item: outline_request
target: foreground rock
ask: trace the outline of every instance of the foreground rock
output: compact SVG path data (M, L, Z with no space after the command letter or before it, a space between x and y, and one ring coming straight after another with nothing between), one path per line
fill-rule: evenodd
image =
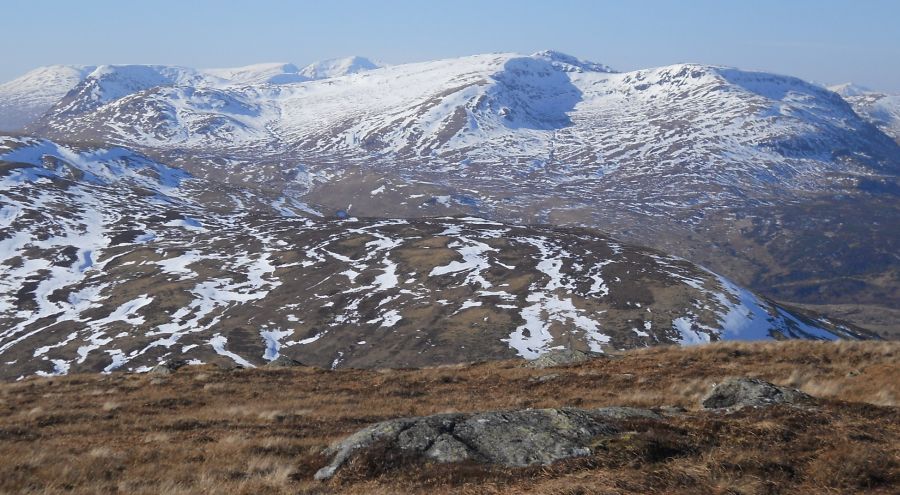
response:
M467 461L513 467L549 464L562 459L590 455L592 442L596 437L619 434L618 420L636 417L661 420L659 415L651 410L620 407L588 410L567 408L563 409L543 409L463 414L443 414L423 417L389 420L364 428L330 447L325 453L333 456L331 463L317 472L315 478L319 480L329 479L346 463L356 456L371 454L381 457L403 458L448 463Z
M801 404L810 402L812 397L798 390L790 388L777 386L771 383L759 379L747 378L734 378L714 386L710 393L702 401L703 407L709 409L756 407L765 406L783 403L790 404Z

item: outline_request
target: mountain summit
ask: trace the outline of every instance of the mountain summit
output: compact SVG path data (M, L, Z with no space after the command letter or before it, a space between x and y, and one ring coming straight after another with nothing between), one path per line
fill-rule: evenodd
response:
M379 68L381 66L364 57L352 56L353 57L340 58L321 61L310 64L301 70L300 74L310 80L324 79L345 76Z

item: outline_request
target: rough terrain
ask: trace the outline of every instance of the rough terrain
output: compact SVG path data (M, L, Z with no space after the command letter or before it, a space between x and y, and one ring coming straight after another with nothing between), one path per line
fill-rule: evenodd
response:
M619 241L592 229L507 224L475 217L443 217L419 219L324 218L308 212L277 214L258 209L261 198L237 189L227 190L124 148L69 147L43 140L7 137L0 146L0 377L91 371L148 370L165 359L205 362L221 356L243 366L259 366L282 355L321 367L408 367L515 357L533 358L559 347L598 352L669 343L688 344L722 340L871 338L870 334L851 325L780 305L684 259ZM222 211L212 205L214 197L248 204L239 212Z
M900 344L890 342L780 343L725 343L685 348L663 347L631 351L572 365L545 369L525 368L520 360L414 370L327 370L305 367L233 370L210 365L182 367L170 375L113 373L29 379L0 386L0 493L101 493L376 494L512 493L589 494L748 494L896 493L900 484L900 383ZM623 406L654 409L663 418L625 417L612 420L620 433L599 439L589 455L540 466L502 467L473 463L438 464L424 460L362 456L344 467L330 481L316 481L313 475L332 461L325 448L359 430L381 421L438 414L456 415L497 411L577 408L583 410ZM812 404L786 404L711 410L700 405L714 385L735 377L755 377L781 386L795 387L812 397Z

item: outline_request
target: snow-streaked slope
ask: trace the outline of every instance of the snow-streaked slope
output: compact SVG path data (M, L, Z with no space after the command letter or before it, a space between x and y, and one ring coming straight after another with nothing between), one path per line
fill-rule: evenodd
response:
M218 356L246 365L261 364L283 353L322 366L408 366L516 356L531 358L566 344L596 351L668 343L688 343L727 339L811 338L858 337L852 329L788 311L684 260L616 241L593 231L510 225L477 218L436 218L425 220L318 220L265 215L258 210L218 213L191 199L216 187L124 149L73 148L30 138L0 139L0 347L0 374L7 377L82 371L145 370L160 360L178 358L207 361Z
M48 110L96 68L91 66L56 65L35 69L18 78L0 85L0 130L5 131L19 130L39 117Z
M163 196L180 197L179 188L183 180L188 179L190 175L179 169L160 164L128 149L116 147L80 149L63 146L47 140L25 137L8 137L0 136L0 160L14 164L25 164L33 166L13 170L3 184L7 186L26 181L60 178L75 179L80 183L110 186L121 183L154 191Z
M900 143L900 95L878 95L880 96L860 97L859 101L850 102L857 108L877 126Z
M212 81L206 76L194 69L182 67L150 65L103 65L96 68L52 108L50 114L56 123L100 108L109 103L114 102L126 96L157 87L176 86L196 86L201 87L210 85Z
M351 74L378 68L378 65L362 57L348 57L312 63L302 69L290 63L257 64L244 67L200 70L182 67L158 65L114 65L92 66L60 65L40 67L16 79L0 85L0 131L17 131L32 123L53 107L55 112L66 115L88 111L128 95L153 88L170 86L200 88L274 84L288 84ZM62 101L72 89L77 93Z
M781 298L801 302L885 301L881 273L892 273L896 263L888 253L896 241L870 218L852 218L871 206L884 214L879 222L892 224L894 199L881 192L895 190L900 175L900 145L891 135L896 120L888 96L872 103L870 115L838 94L792 77L688 63L616 74L602 65L547 51L531 55L499 53L395 66L329 79L280 85L151 88L103 105L101 108L52 121L52 113L33 130L60 139L135 146L165 162L175 162L201 177L251 185L275 194L273 204L310 203L321 213L352 209L362 216L420 216L460 211L519 223L557 223L593 226L698 260L758 289L777 290ZM846 259L810 256L815 246L853 247L854 254ZM801 211L820 212L786 232L783 221ZM853 227L869 219L865 234Z
M667 174L677 169L730 186L740 179L750 186L789 180L802 184L803 179L815 179L823 170L844 168L842 158L856 154L873 155L872 166L882 164L895 149L859 119L845 103L828 91L793 78L707 66L684 65L620 74L593 71L567 72L541 57L498 55L388 68L370 76L318 85L311 84L282 98L280 120L274 123L281 139L313 152L369 161L372 154L386 153L393 159L416 161L458 168L460 163L490 165L498 176L534 169L577 169L579 175L590 180L619 171L607 182L616 183L647 174Z

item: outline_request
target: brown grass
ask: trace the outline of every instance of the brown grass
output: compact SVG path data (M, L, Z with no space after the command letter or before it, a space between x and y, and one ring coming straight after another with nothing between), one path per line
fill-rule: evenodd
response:
M721 344L688 348L650 348L566 368L540 370L524 368L514 361L414 370L343 371L329 372L312 368L224 371L209 366L185 368L166 378L124 374L75 376L0 384L0 493L129 493L133 494L244 493L248 494L325 493L376 494L413 493L539 493L562 494L662 493L762 494L779 493L900 493L900 342L837 343L788 342L771 344ZM476 411L531 407L596 407L609 405L682 406L689 412L664 423L634 421L622 437L597 443L593 456L539 468L493 469L471 465L446 466L413 464L381 458L361 459L328 484L312 481L312 474L327 461L320 453L328 443L373 422L394 417L456 411ZM801 389L824 400L819 407L808 410L777 407L720 414L698 411L697 402L713 383L732 376L755 376ZM558 376L537 383L536 377L553 374Z

